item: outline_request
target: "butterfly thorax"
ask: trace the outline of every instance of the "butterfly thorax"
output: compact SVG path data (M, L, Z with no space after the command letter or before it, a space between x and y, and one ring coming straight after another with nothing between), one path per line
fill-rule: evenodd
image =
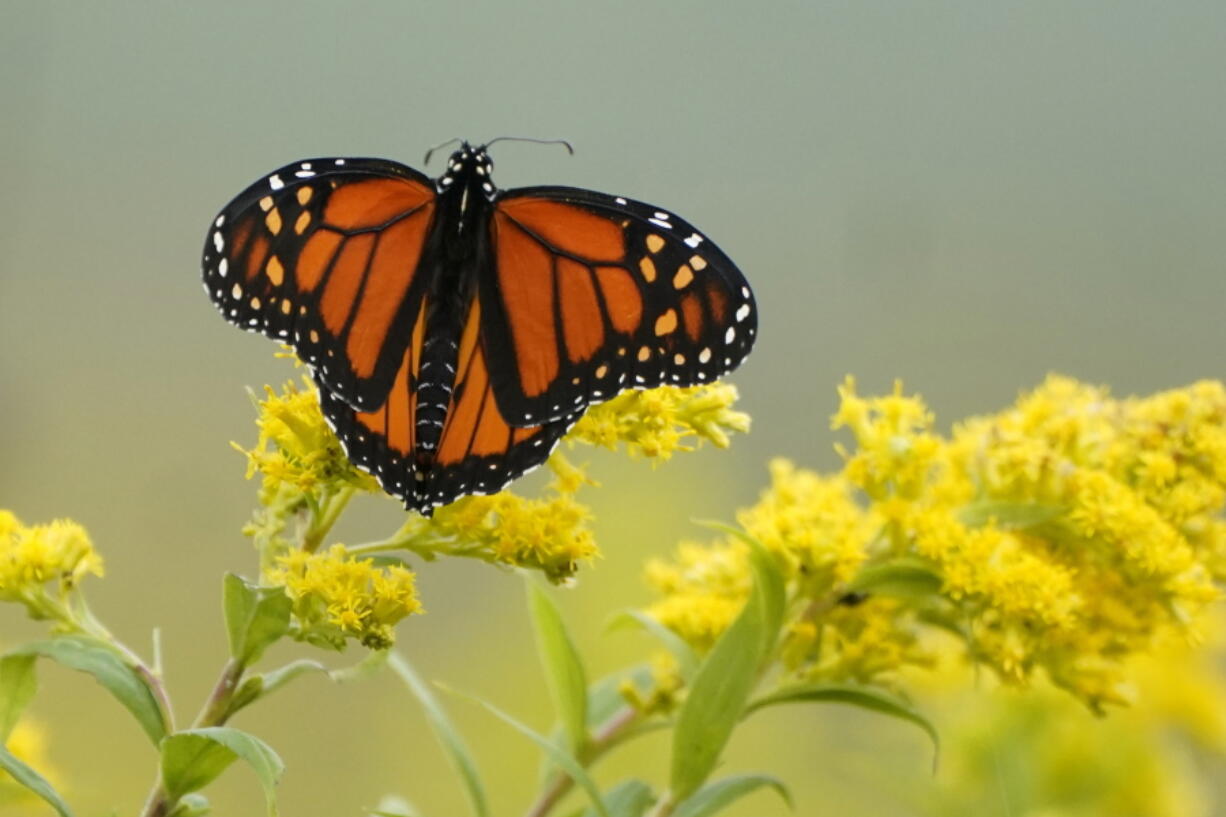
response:
M461 337L475 294L480 266L486 258L489 239L486 232L492 201L497 191L490 178L492 164L484 150L465 144L449 158L446 170L436 181L438 200L437 213L424 249L420 267L429 282L420 368L417 381L416 442L416 459L423 468L433 459L449 408L455 394Z

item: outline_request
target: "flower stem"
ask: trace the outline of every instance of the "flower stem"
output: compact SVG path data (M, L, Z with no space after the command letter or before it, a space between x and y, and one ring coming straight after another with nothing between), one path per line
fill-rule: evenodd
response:
M643 715L640 711L630 706L625 706L612 716L594 732L591 739L579 758L581 765L586 769L613 746L619 738L628 732ZM566 774L559 772L553 776L549 785L541 794L526 813L524 817L546 817L558 803L574 787L574 780Z
M231 658L224 667L214 687L191 728L199 728L223 725L231 714L231 706L234 695L241 683L246 666L236 659ZM140 817L165 817L177 804L172 802L161 781L160 776L150 793Z

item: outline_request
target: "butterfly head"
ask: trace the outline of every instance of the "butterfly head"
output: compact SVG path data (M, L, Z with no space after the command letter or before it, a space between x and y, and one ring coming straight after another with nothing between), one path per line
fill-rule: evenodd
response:
M488 199L493 199L497 191L492 180L493 163L488 154L484 145L473 146L464 140L459 149L453 152L449 158L444 172L436 182L440 192L450 189L467 187L474 192L478 191Z

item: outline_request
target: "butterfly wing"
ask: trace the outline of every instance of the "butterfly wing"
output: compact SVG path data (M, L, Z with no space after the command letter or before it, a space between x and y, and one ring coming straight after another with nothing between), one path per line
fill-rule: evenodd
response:
M449 503L465 494L492 494L546 460L560 438L578 418L578 413L543 425L511 427L502 416L493 395L487 358L480 340L480 305L475 301L470 305L459 342L456 377L438 443L432 452L418 450L415 420L425 321L418 319L385 404L373 411L361 412L321 388L322 408L353 462L376 476L385 490L402 498L407 506L428 515L435 506Z
M742 273L720 249L680 217L648 204L580 189L560 187L535 187L509 191L496 201L490 225L491 258L479 282L484 342L492 387L504 419L512 425L553 422L626 389L652 387L664 384L689 385L712 380L734 369L750 352L758 322L753 296Z
M292 163L250 185L217 216L206 240L203 258L204 286L217 308L231 323L287 343L310 365L323 388L359 409L376 410L385 404L392 383L402 366L425 286L417 269L437 206L432 180L410 168L387 160L322 158Z

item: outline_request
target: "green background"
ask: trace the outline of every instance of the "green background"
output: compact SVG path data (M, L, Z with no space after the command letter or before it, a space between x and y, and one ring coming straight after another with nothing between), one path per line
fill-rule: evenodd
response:
M146 654L150 626L162 627L167 677L186 721L225 657L219 610L221 572L253 569L253 554L239 532L255 493L228 441L254 439L245 386L280 382L291 374L270 343L225 325L199 287L199 253L212 216L251 180L295 158L381 155L419 166L425 147L451 137L566 136L579 152L511 143L495 147L498 185L569 184L640 198L674 210L715 238L754 283L762 316L758 348L734 378L756 426L728 452L703 451L658 468L593 454L595 523L605 555L563 597L592 663L607 670L646 651L638 637L601 633L610 611L649 598L639 579L643 560L698 532L688 519L730 516L757 495L768 457L781 453L818 468L835 466L827 424L838 380L851 371L869 393L899 377L929 400L942 423L999 407L1053 370L1108 384L1121 395L1223 376L1226 285L1226 5L1219 2L742 2L222 4L0 1L0 501L29 523L68 515L87 525L107 560L108 577L88 588L98 614ZM389 790L406 794L431 815L459 814L462 799L418 712L389 677L342 689L307 679L238 720L281 751L290 768L281 791L285 814L356 814ZM428 615L400 627L400 643L428 676L483 695L542 728L549 718L516 578L474 565L430 564L419 575ZM904 814L888 782L899 774L923 777L930 761L921 736L856 715L815 710L763 718L736 738L727 768L772 770L795 785L799 814ZM137 727L88 680L48 667L35 711L49 727L53 759L82 814L133 813L151 781L156 757ZM536 779L533 749L484 713L454 702L505 814L521 812ZM362 502L340 531L346 542L373 538L398 524L392 502ZM220 815L256 812L255 779L235 771L212 794ZM0 610L0 641L12 643L39 631L10 609ZM663 744L602 767L607 779L643 760L664 771ZM761 794L741 814L782 814L784 808Z

